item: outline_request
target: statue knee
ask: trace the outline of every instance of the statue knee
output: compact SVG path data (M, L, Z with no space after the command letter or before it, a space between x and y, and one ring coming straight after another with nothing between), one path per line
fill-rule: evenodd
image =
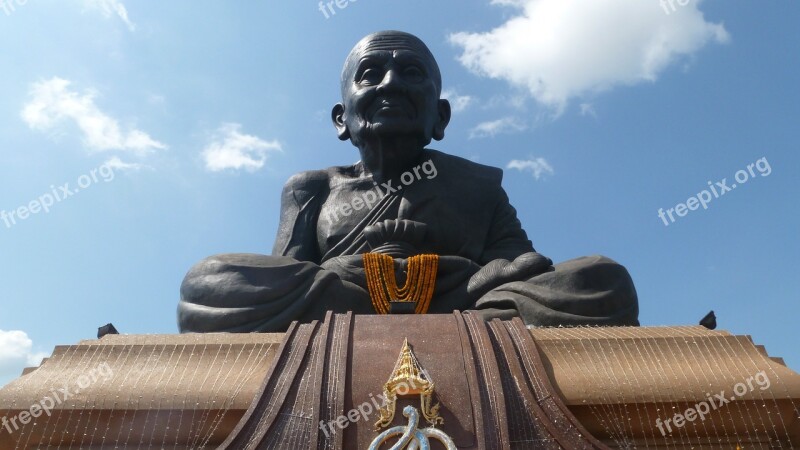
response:
M236 254L219 254L205 258L197 263L188 271L183 280L180 289L181 302L200 304L208 303L209 298L214 296L218 297L222 294L222 290L226 286L225 279L229 277L231 272L235 271L236 266L240 266L244 255Z

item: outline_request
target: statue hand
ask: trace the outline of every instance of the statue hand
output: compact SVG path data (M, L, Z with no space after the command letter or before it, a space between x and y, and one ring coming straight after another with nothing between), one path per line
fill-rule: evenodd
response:
M372 252L388 254L396 258L406 258L419 254L418 249L424 237L427 227L424 223L403 219L396 220L392 219L365 227L364 234Z
M381 253L389 255L397 259L406 259L412 256L419 254L419 251L415 248L404 242L388 242L380 246L372 249L371 250L372 253Z

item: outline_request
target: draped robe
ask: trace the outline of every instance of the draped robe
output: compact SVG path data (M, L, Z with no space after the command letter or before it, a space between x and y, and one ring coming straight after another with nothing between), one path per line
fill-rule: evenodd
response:
M526 324L538 326L603 325L638 325L638 298L627 269L604 256L583 257L554 265L551 260L535 251L501 185L503 171L433 150L424 150L419 161L436 170L410 172L414 177L379 185L366 175L359 164L297 174L286 183L282 195L280 224L272 256L251 254L226 254L209 257L191 268L182 285L178 316L180 332L225 332L284 331L293 320L308 321L322 318L327 310L365 314L375 313L367 289L362 254L371 250L365 231L368 226L391 220L414 221L425 225L424 237L413 242L416 253L434 253L441 256L430 313L449 313L457 309L490 318L521 317ZM407 259L395 258L397 281L402 286Z

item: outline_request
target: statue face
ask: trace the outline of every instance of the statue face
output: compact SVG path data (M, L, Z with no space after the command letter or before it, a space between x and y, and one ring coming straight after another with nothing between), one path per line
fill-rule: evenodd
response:
M368 36L358 44L349 55L342 76L342 87L343 103L334 106L333 119L342 140L350 139L357 146L371 137L384 138L407 136L417 138L421 149L433 139L441 140L450 117L449 102L439 99L441 84L438 66L429 51L417 37L403 33L384 32Z

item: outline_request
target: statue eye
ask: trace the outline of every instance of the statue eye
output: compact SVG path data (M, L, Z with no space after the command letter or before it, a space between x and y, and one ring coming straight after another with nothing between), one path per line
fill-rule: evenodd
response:
M374 67L370 67L363 71L358 79L358 84L364 84L371 85L380 83L384 76L383 70L379 68Z
M414 82L419 82L423 80L425 76L425 74L423 70L417 66L412 65L405 68L403 72L404 77L408 80Z

